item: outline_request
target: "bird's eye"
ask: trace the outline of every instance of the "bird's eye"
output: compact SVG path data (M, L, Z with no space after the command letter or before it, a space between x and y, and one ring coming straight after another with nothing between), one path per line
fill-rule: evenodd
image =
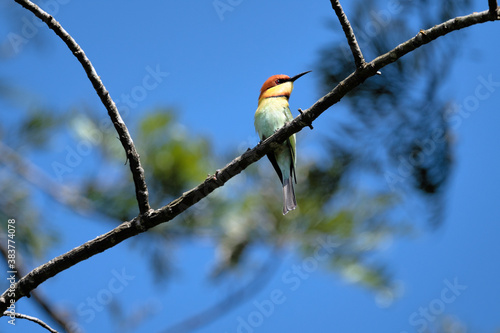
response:
M275 83L278 85L284 82L283 79L276 79Z

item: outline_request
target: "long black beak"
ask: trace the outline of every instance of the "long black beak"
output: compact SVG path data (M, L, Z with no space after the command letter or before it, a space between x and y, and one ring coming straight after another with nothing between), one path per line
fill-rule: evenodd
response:
M293 82L304 75L312 71L307 71L302 73L301 73L290 78L289 81Z

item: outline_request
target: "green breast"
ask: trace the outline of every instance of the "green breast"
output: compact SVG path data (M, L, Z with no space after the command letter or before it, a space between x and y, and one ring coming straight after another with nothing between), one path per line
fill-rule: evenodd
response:
M262 100L255 114L255 128L261 139L269 137L278 129L284 126L286 122L289 122L293 119L286 98L267 98Z

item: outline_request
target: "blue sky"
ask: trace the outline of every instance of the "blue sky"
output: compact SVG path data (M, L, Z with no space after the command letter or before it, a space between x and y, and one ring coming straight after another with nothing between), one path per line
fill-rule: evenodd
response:
M467 112L452 125L455 136L455 164L446 197L446 220L435 232L427 231L415 239L393 239L378 255L389 265L400 288L400 296L387 308L377 301L377 295L319 267L300 280L299 288L293 289L283 276L296 265L305 265L304 258L294 255L293 249L281 252L283 260L274 277L261 292L205 329L210 332L365 332L414 332L432 322L436 313L452 316L469 332L492 332L500 327L498 312L500 305L499 264L495 259L500 251L499 233L500 159L498 154L500 89L499 42L500 25L496 22L472 27L463 34L462 53L442 91ZM253 126L253 116L260 86L269 75L281 73L293 75L313 68L319 49L336 38L326 23L335 17L329 1L233 1L232 10L219 15L210 1L154 2L91 2L59 1L54 15L83 48L117 104L127 104L125 95L130 95L134 105L124 120L132 123L148 110L161 106L173 106L178 109L181 122L189 132L211 137L217 153L258 143ZM156 332L213 303L232 286L214 287L204 279L213 260L211 244L202 241L187 244L177 252L176 266L183 272L166 286L153 285L147 262L125 243L80 264L47 281L40 290L61 308L82 310L74 317L86 332L109 331L111 326L108 303L92 313L88 298L109 297L124 304L125 314L142 305L148 317L141 329ZM0 75L13 85L30 91L40 103L61 111L83 105L101 111L103 119L107 119L106 113L79 64L60 40L45 27L36 28L16 55L1 62ZM69 224L55 226L65 239L43 259L48 260L107 231L109 225L74 216L66 209L59 207L48 213L55 222L71 216ZM291 100L292 110L310 107L319 96L317 75L312 73L298 80ZM314 131L306 130L299 134L299 154L313 154L319 133L326 131L336 109L344 110L341 102L319 119ZM34 18L26 11L1 5L8 18L0 24L0 37L4 43L9 32L20 33ZM1 121L10 122L24 107L2 103ZM19 301L19 311L44 318L29 299ZM17 331L43 332L32 324L18 320ZM162 72L153 89L143 79L152 72ZM270 300L277 301L267 317L257 304L268 305ZM40 167L51 175L50 161L40 160ZM476 1L472 10L483 11L487 1ZM55 157L60 159L64 146L55 144ZM1 331L8 327L4 318L0 323ZM477 90L490 93L478 99ZM86 171L82 167L75 170L75 176ZM100 272L85 279L89 271ZM344 7L349 15L349 5L345 1ZM484 80L494 82L485 86Z

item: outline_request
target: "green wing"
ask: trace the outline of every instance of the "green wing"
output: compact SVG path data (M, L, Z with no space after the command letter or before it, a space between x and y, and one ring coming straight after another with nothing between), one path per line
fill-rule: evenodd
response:
M296 166L296 152L295 135L292 135L287 141L287 145L290 151L291 156L292 160L290 166L290 172L291 178L293 174L293 176L295 183L297 183L296 176L295 168Z

